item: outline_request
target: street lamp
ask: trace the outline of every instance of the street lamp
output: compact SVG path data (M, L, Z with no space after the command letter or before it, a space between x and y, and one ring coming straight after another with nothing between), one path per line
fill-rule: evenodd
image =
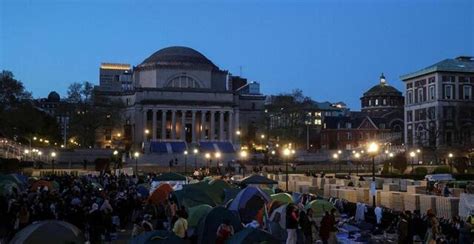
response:
M207 167L210 172L210 168L211 154L210 153L206 153L205 156L206 160L207 158L207 164L208 162Z
M283 154L286 159L285 161L286 167L286 178L285 176L286 184L286 190L288 193L288 182L289 178L288 173L288 160L291 154L291 153L290 149L286 148L283 150Z
M338 161L339 154L335 153L332 155L332 157L334 160L337 165L337 159ZM334 170L336 171L335 168Z
M193 148L194 159L195 171L197 168L197 156L198 152L199 152L197 148L195 148L194 150Z
M275 164L272 162L271 161L274 156L275 156L276 152L277 151L273 150L271 152L271 156L269 156L269 163L272 163L272 170L274 174L275 172Z
M218 174L220 173L220 169L219 165L221 156L221 153L220 152L216 152L214 156L215 156L216 160L216 173Z
M375 191L376 187L375 178L375 157L379 149L379 147L377 143L375 142L371 142L368 146L367 151L372 157L372 184L371 188L373 195L373 206L375 209L376 205L376 195Z
M450 166L450 171L452 175L453 173L453 165L452 158L454 157L453 153L449 153L448 155L449 159L449 162L448 162Z
M414 172L414 159L416 155L416 154L413 150L409 155L411 159L411 164L412 168L411 171L412 175Z
M140 155L140 154L137 150L133 155L135 159L135 174L138 178L138 159Z
M52 174L54 174L54 165L56 154L57 153L53 151L52 153L51 151L52 162L51 160L52 164Z
M389 165L389 174L391 174L392 168L392 163L390 160ZM391 160L394 156L395 155L391 152L390 151L388 155Z
M186 150L183 152L184 156L184 173L186 177L187 174L187 159L188 151Z
M242 167L243 165L242 169L243 177L245 177L245 173L246 169L245 164L245 160L246 160L248 156L248 152L246 151L241 151L240 153L240 157L242 161Z
M115 168L118 168L118 157L117 157L119 152L117 151L119 150L114 150L113 153L113 158L115 162Z
M354 156L356 159L356 174L358 177L358 170L360 155L361 157L360 153L356 152L354 155Z

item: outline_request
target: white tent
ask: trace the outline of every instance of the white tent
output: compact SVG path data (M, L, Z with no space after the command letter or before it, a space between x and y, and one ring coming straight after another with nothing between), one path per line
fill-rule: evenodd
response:
M459 216L463 218L467 218L473 211L474 213L474 194L468 194L462 193L461 195L460 193L459 210Z

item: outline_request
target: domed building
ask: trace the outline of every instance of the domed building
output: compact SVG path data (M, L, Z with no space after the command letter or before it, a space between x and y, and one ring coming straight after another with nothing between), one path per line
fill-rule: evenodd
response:
M223 152L232 151L233 143L238 141L237 134L241 137L255 135L255 129L246 125L251 125L256 127L261 119L265 97L260 93L259 82L249 82L241 77L233 76L227 71L221 69L201 53L189 47L173 46L158 50L134 67L124 64L102 63L100 70L100 84L96 89L96 94L112 99L121 100L125 106L123 113L123 125L119 127L104 129L104 135L99 135L97 142L100 146L115 148L123 145L118 142L125 142L124 148L142 148L145 152L156 153L182 153L187 147L198 147L203 151L219 151Z
M361 110L369 115L376 116L381 116L387 113L393 112L395 110L399 110L403 111L404 103L404 98L401 92L396 89L388 84L382 72L380 78L380 82L376 85L371 88L366 92L365 92L361 98Z

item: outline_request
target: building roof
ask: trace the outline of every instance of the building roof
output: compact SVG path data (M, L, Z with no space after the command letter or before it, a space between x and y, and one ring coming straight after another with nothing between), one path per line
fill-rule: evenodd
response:
M164 48L157 51L150 56L142 62L139 66L160 65L193 65L206 66L217 69L217 66L212 63L209 59L199 52L193 49L188 47L178 46L172 46L170 47Z
M383 95L402 96L402 93L395 88L387 84L384 74L382 73L380 77L380 81L379 84L376 85L371 88L362 95L367 96L378 96Z
M438 72L453 72L470 73L474 73L474 62L473 57L465 56L460 56L454 59L446 59L427 67L412 73L407 74L400 77L403 81L414 78L431 73Z

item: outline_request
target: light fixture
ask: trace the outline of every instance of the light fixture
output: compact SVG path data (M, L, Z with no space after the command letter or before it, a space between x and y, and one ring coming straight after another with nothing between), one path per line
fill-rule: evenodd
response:
M134 154L134 157L137 158L138 158L140 154L137 150Z
M373 154L377 153L379 149L379 147L377 143L373 142L371 142L368 147L367 150L368 153Z
M206 153L205 156L206 159L210 159L211 156L210 153Z
M337 159L338 158L338 154L336 153L334 153L333 156L334 159Z
M416 155L417 154L413 151L411 152L410 152L409 156L410 154L410 157L414 158Z
M52 158L56 157L56 152L52 152L51 155L51 157L54 157Z
M188 155L188 151L186 150L182 153L184 153L184 155Z
M283 155L288 157L289 155L290 157L291 151L291 150L287 148L286 147L283 151Z
M246 158L248 155L247 151L241 151L240 154L241 159L242 158Z
M113 155L118 155L118 151L116 150L114 150L113 153Z
M193 153L196 154L198 153L198 149L194 148L196 149L193 149Z
M220 158L221 157L221 153L220 152L216 152L215 154L215 158Z

